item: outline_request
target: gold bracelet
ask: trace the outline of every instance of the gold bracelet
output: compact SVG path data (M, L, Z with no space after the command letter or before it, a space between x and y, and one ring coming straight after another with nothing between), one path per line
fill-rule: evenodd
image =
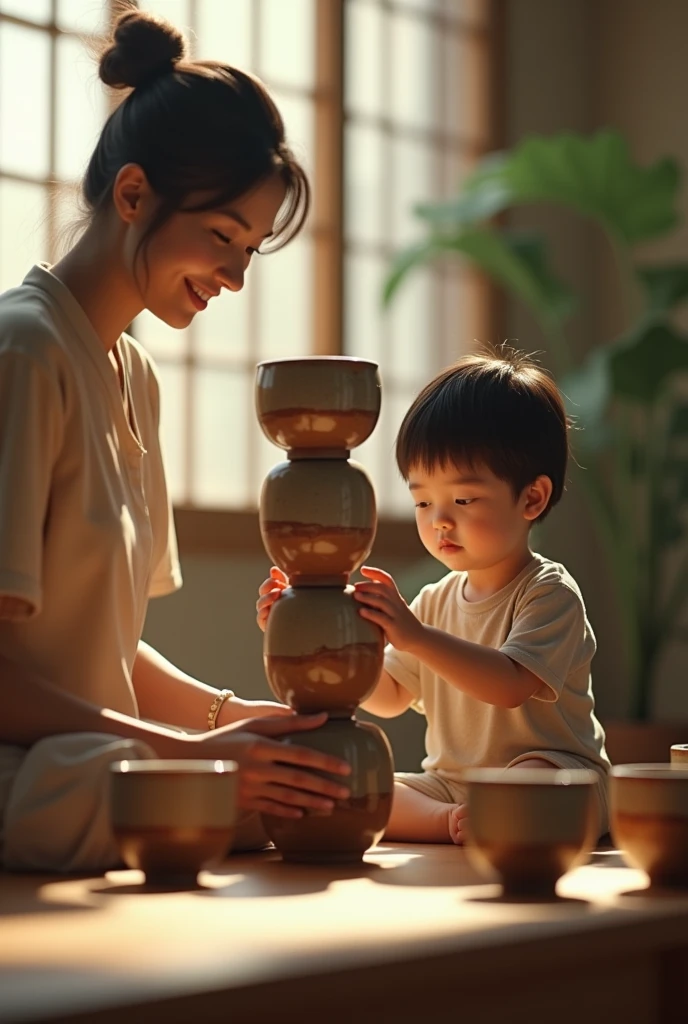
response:
M210 707L207 718L208 724L208 729L212 730L216 728L216 722L219 711L224 702L228 699L234 697L234 691L230 689L223 689L214 699Z

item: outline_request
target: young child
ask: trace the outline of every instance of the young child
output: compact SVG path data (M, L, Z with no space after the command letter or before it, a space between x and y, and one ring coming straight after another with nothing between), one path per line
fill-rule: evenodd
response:
M361 615L383 628L388 642L383 672L375 692L362 707L379 717L394 717L411 707L427 716L426 751L421 773L396 773L393 811L385 838L405 841L462 843L466 834L465 790L460 773L466 767L592 768L599 775L596 797L599 836L608 830L606 778L609 767L602 728L595 716L589 669L596 645L578 586L563 566L531 551L530 531L562 497L568 457L568 423L559 391L547 373L520 353L503 351L497 356L467 356L432 380L414 401L400 428L396 448L397 462L415 503L418 532L426 549L450 571L438 582L425 587L408 607L389 574L372 566L360 569L366 580L355 587ZM287 583L283 575L275 569L259 591L258 620L263 629L272 604Z
M325 716L295 716L283 705L243 700L186 675L141 641L148 600L182 585L158 434L160 399L155 365L125 329L145 308L177 329L187 326L221 290L240 291L253 254L265 244L276 249L298 233L308 210L309 183L286 143L282 118L262 83L233 67L187 60L183 38L171 25L136 10L122 15L99 63L103 83L130 92L106 122L85 174L82 194L89 213L84 235L56 266L36 265L21 284L0 296L0 866L13 869L100 871L119 862L109 823L109 764L116 759L145 757L233 759L240 765L239 805L242 811L301 817L304 808L328 809L349 790L304 768L349 774L345 763L309 749L277 743L280 735L321 725ZM239 831L238 845L265 844L257 813Z

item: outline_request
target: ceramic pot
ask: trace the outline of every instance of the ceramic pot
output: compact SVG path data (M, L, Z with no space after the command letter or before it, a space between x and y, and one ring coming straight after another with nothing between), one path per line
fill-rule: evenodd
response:
M666 763L617 765L613 767L610 780L611 814L611 833L614 841L630 864L646 872L652 887L688 888L688 765Z
M202 760L151 760L118 761L111 765L110 788L112 830L121 856L128 866L142 870L148 882L176 880L193 883L200 869L216 866L227 856L232 843L237 815L238 767L234 761Z
M318 729L289 736L283 742L327 752L347 761L354 769L349 777L336 776L336 781L350 786L350 797L336 802L332 812L307 811L301 819L291 819L270 815L262 815L265 829L285 861L308 863L342 863L359 862L367 850L381 839L391 813L393 790L393 760L390 745L385 735L377 726L348 719L331 719Z
M376 363L349 357L334 356L270 360L257 365L255 400L258 419L265 434L274 444L286 449L351 449L363 443L371 435L379 416L381 396L379 371Z
M293 585L329 585L348 582L348 576L364 562L372 548L377 520L374 490L366 471L356 463L345 459L317 459L285 462L276 465L265 478L260 499L260 527L264 545L273 562L289 576Z
M470 768L461 774L468 787L467 795L469 839L466 848L467 855L479 870L496 871L501 878L505 896L537 895L550 898L554 896L556 883L560 876L585 859L597 839L592 788L598 784L597 775L591 770L523 769Z
M688 744L673 744L670 749L670 760L672 764L682 765L688 769Z
M359 615L360 606L353 596L353 588L287 588L271 608L264 639L264 665L269 684L276 698L301 713L327 712L329 716L351 718L357 706L373 692L383 665L384 637L380 628Z

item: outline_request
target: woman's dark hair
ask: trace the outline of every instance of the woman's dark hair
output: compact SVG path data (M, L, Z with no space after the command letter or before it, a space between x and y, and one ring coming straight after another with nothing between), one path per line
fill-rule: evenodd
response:
M286 185L286 196L268 249L277 250L298 233L306 218L310 203L310 189L306 174L286 143L282 117L263 84L250 74L218 62L188 60L185 39L172 25L152 14L125 6L115 25L113 37L100 53L99 75L102 81L111 88L132 90L106 121L83 180L83 196L90 215L96 215L108 206L117 172L128 162L140 165L161 202L140 243L144 245L176 210L201 211L231 203L274 174L278 174ZM202 203L188 206L190 193L205 193Z
M550 501L538 520L542 520L561 497L564 489L569 449L568 433L569 425L561 395L551 376L524 354L513 350L499 349L499 355L468 355L442 372L421 391L404 417L396 440L396 458L401 475L407 480L414 466L429 472L454 465L476 468L483 464L496 476L510 484L516 497L541 474L549 477L553 487Z

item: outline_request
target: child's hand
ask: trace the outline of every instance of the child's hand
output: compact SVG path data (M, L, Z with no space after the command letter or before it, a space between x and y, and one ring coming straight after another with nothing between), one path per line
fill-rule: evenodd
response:
M265 631L268 617L271 607L281 594L289 585L289 581L286 575L274 565L270 571L270 577L262 583L259 589L259 598L256 603L257 623L261 630Z
M408 606L390 575L382 570L364 566L360 571L369 581L358 583L354 585L354 596L362 604L359 614L382 628L388 642L398 650L409 650L420 638L423 627Z

